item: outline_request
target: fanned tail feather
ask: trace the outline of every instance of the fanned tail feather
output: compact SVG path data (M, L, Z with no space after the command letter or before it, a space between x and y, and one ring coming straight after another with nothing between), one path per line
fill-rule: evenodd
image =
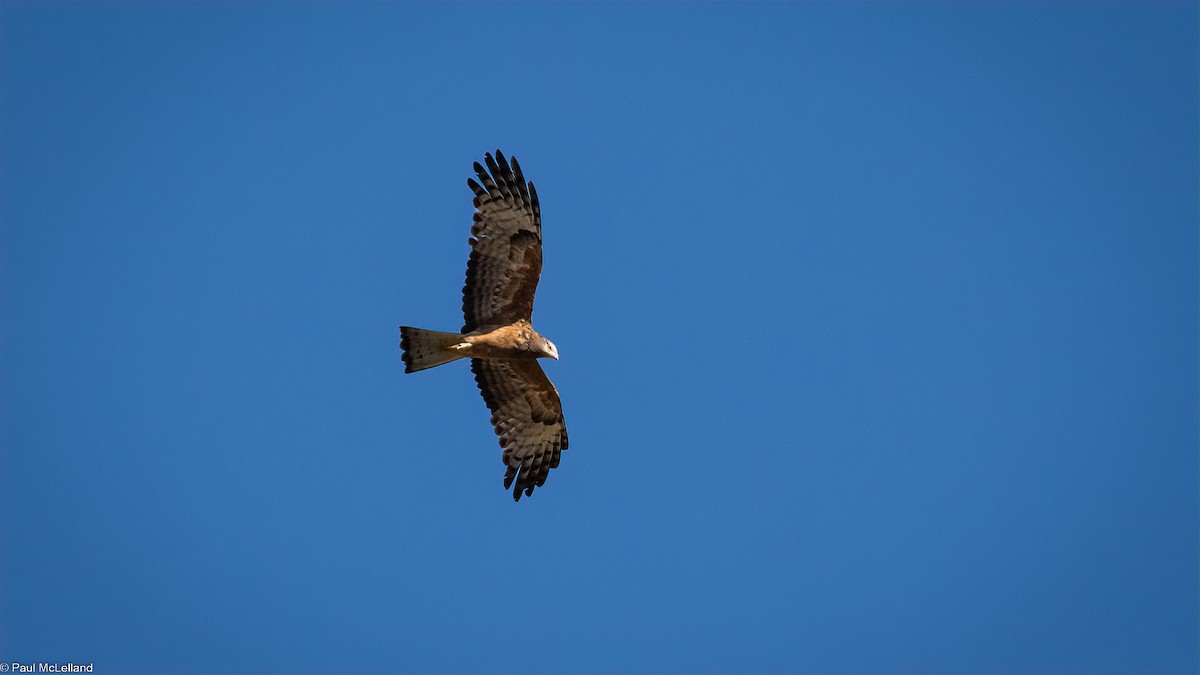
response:
M405 326L400 326L402 358L405 365L405 372L410 373L438 366L464 357L464 355L449 348L461 341L462 336L457 333L441 332Z

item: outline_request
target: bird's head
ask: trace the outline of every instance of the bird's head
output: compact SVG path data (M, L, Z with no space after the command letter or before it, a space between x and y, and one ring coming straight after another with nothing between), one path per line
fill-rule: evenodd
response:
M557 348L552 342L543 338L542 349L541 355L557 360L559 359Z

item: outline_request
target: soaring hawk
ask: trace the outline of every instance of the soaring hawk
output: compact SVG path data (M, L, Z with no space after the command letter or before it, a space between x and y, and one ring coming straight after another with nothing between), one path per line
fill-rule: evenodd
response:
M538 198L532 182L526 182L515 156L509 162L498 149L494 156L485 153L486 169L477 162L473 164L478 180L468 178L475 209L463 297L464 325L460 333L439 332L405 326L400 327L402 355L406 374L468 357L483 398L490 411L506 468L504 487L512 488L515 501L544 484L550 469L558 467L561 453L569 444L559 395L536 360L542 357L558 359L556 346L533 329L531 319L535 293L542 267L542 229Z

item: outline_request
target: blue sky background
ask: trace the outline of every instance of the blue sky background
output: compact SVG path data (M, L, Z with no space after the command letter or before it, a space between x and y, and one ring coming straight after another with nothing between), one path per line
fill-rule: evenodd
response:
M7 3L0 6L0 660L95 662L96 672L1123 672L1196 672L1198 665L1198 47L1196 3L471 4ZM403 376L396 326L457 329L470 219L469 166L495 147L517 156L542 196L546 262L534 320L563 354L545 367L563 396L572 444L542 490L516 505L502 488L500 453L466 363Z

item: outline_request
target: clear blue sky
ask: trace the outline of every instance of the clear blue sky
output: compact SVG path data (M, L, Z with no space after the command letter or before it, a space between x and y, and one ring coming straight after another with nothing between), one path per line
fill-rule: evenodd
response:
M0 6L0 660L95 662L97 672L897 672L1195 673L1198 666L1198 15L1196 2L630 4L7 3ZM503 489L498 446L465 362L406 377L399 362L397 325L457 329L470 219L469 166L495 147L516 155L542 196L546 262L534 322L563 355L545 366L563 396L572 445L544 488L516 505Z

